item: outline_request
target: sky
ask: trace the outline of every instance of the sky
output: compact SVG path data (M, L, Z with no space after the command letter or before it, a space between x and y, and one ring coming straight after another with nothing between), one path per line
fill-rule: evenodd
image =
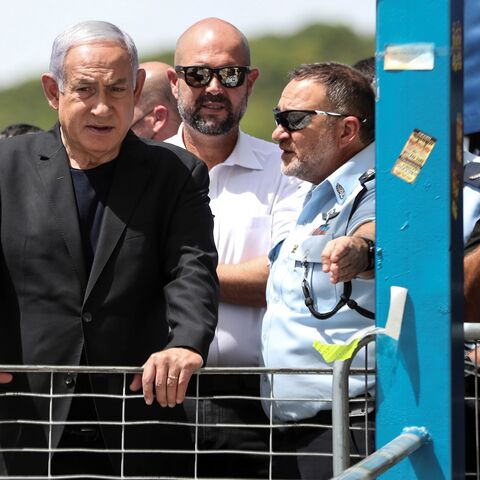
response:
M231 22L250 38L269 33L290 34L308 24L320 22L348 25L359 33L375 33L375 0L186 0L180 1L148 0L11 0L2 3L0 11L0 89L39 74L47 70L52 42L56 36L68 26L86 20L105 20L117 25L131 35L137 46L140 56L173 49L176 39L188 26L205 17L216 16Z

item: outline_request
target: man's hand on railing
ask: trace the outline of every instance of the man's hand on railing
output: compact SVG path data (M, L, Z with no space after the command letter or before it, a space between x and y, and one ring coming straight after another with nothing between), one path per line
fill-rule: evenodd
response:
M13 378L11 374L7 373L4 373L0 372L0 384L4 384L9 383L11 382Z
M143 375L136 374L130 386L130 390L137 391L142 387L145 401L148 405L152 404L155 398L162 407L172 407L183 402L189 381L193 373L201 367L203 363L201 355L190 349L177 347L168 349L152 354L143 366Z
M478 368L480 365L480 346L477 346L477 347L469 351L467 355L468 355L469 359L473 362L474 366L475 364Z

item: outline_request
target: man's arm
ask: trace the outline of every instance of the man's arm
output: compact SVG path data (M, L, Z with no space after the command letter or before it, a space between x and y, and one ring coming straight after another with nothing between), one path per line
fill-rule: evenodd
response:
M246 306L261 307L266 306L265 292L268 275L268 256L264 256L236 264L220 264L217 269L220 285L220 301Z
M182 186L170 224L166 242L162 247L165 260L163 265L163 277L165 281L163 288L167 308L170 331L168 342L164 350L152 353L143 366L143 374L135 376L129 388L134 391L143 388L145 402L149 405L155 400L161 405L173 407L184 400L189 380L194 372L200 368L206 360L209 345L213 338L217 321L218 299L217 254L213 238L213 217L209 208L208 187L208 173L204 164L196 159L190 176ZM186 165L191 165L190 155L185 152Z
M464 290L465 302L464 306L465 310L465 321L470 322L480 322L480 298L479 294L480 290L480 245L473 250L467 253L464 259Z
M349 281L356 277L367 279L373 278L375 270L373 269L366 271L368 264L368 244L363 238L367 238L374 241L375 237L375 222L371 221L360 226L353 232L351 236L342 236L328 242L323 251L321 257L323 271L330 274L332 284Z
M220 300L227 303L260 308L266 306L266 285L269 272L269 258L265 255L235 264L220 264L217 269L217 273L220 283ZM286 177L280 174L280 166L278 165L279 182L271 212L271 221L270 244L275 245L286 237L295 226L298 216L301 211L305 196L311 185L292 177ZM275 161L274 156L271 161Z
M465 247L464 264L464 318L466 322L480 322L480 304L479 300L480 274L480 220L478 220L475 225L467 242Z

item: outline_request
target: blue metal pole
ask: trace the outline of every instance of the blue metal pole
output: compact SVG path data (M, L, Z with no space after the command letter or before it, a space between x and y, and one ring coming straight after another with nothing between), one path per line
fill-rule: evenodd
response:
M335 361L333 365L332 392L332 433L333 471L334 475L338 475L350 466L350 443L349 420L349 398L348 391L350 367L354 357L357 353L369 343L375 340L375 335L369 335L361 339L349 359Z
M377 135L377 324L385 327L389 306L389 292L392 285L409 289L399 342L381 335L377 341L377 449L387 444L407 425L425 425L433 441L381 477L385 479L441 479L464 478L463 418L462 289L463 284L462 203L463 122L462 117L462 0L377 0Z
M335 477L335 480L368 480L376 478L382 473L386 471L393 466L431 440L431 439L426 429L422 427L407 427L403 429L403 433L365 459L346 470L341 474Z

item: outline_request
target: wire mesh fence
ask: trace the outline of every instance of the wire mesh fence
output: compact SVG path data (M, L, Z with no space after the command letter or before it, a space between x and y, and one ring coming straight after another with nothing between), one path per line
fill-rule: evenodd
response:
M465 442L466 462L465 466L466 474L466 478L473 478L480 480L479 429L479 379L480 353L480 324L465 324L465 367L464 371L465 375Z
M273 383L278 375L332 375L331 369L280 370L204 368L193 377L184 404L173 409L156 406L146 407L141 393L129 392L130 377L141 370L134 368L90 367L6 366L2 370L12 372L15 377L23 379L24 390L19 390L3 385L0 394L0 479L65 479L84 478L113 479L206 478L201 468L224 457L230 462L250 463L261 462L262 467L252 476L216 474L215 478L285 478L273 468L277 462L298 456L332 457L331 450L305 453L286 450L276 443L276 432L281 431L302 437L307 432L332 430L331 415L324 415L324 421L310 419L292 422L277 422L268 417L268 412L272 399L247 394L205 393L201 384L212 378L244 377L257 382L267 376ZM254 408L261 408L266 412L255 424L242 419L237 423L208 420L204 413L211 402L221 402L228 407L239 401L246 402ZM372 434L373 398L366 394L350 401L350 427L353 441L358 435ZM207 431L210 437L235 435L235 430L256 430L266 441L259 445L241 445L233 449L225 449L202 441ZM82 377L97 386L94 393L77 393L73 387L82 382ZM302 404L313 401L311 396L297 392L288 399ZM98 385L119 384L118 393L106 393ZM368 455L369 451L357 451L354 447L351 460L355 461ZM92 412L93 405L93 415L86 418L66 413L74 409L83 412ZM48 385L48 391L35 391L34 387L43 384ZM351 373L355 375L365 375L365 369L354 369ZM332 399L322 399L330 404ZM69 471L69 464L76 465Z
M245 384L258 383L266 379L272 383L282 375L314 375L331 379L332 369L204 368L193 376L184 404L172 409L145 405L142 394L129 391L132 374L141 373L141 369L125 367L5 366L1 370L12 372L15 378L23 380L11 385L0 385L0 479L77 479L81 478L104 479L186 479L211 478L203 472L222 458L233 465L262 464L252 475L216 472L215 478L245 478L287 478L274 465L282 465L282 460L304 456L333 459L332 449L305 452L289 450L276 441L278 431L288 436L304 437L322 431L332 431L332 398L322 398L328 404L322 417L289 422L274 420L271 414L271 404L282 400L251 394L247 388L242 392L229 393L229 379L245 378ZM479 392L480 328L466 326L465 384L466 478L480 478ZM348 375L364 378L365 393L358 397L349 399L345 421L348 432L348 453L351 464L366 457L373 452L371 439L374 432L375 399L367 392L373 369L350 369ZM235 409L238 401L247 406L245 410L255 409L263 413L252 421L239 417L239 422L206 416L210 404L216 402ZM220 443L207 444L205 438L227 438L242 430L256 431L265 442L258 444L242 444L235 448L223 448ZM292 392L288 399L301 405L319 400L304 392ZM74 386L87 380L95 389L80 394ZM202 388L215 378L215 384L225 384L225 388L217 391ZM71 415L72 405L80 412L94 412L87 418ZM68 469L69 463L85 466L81 471ZM112 383L118 386L116 393L110 393ZM348 398L348 391L341 394Z

